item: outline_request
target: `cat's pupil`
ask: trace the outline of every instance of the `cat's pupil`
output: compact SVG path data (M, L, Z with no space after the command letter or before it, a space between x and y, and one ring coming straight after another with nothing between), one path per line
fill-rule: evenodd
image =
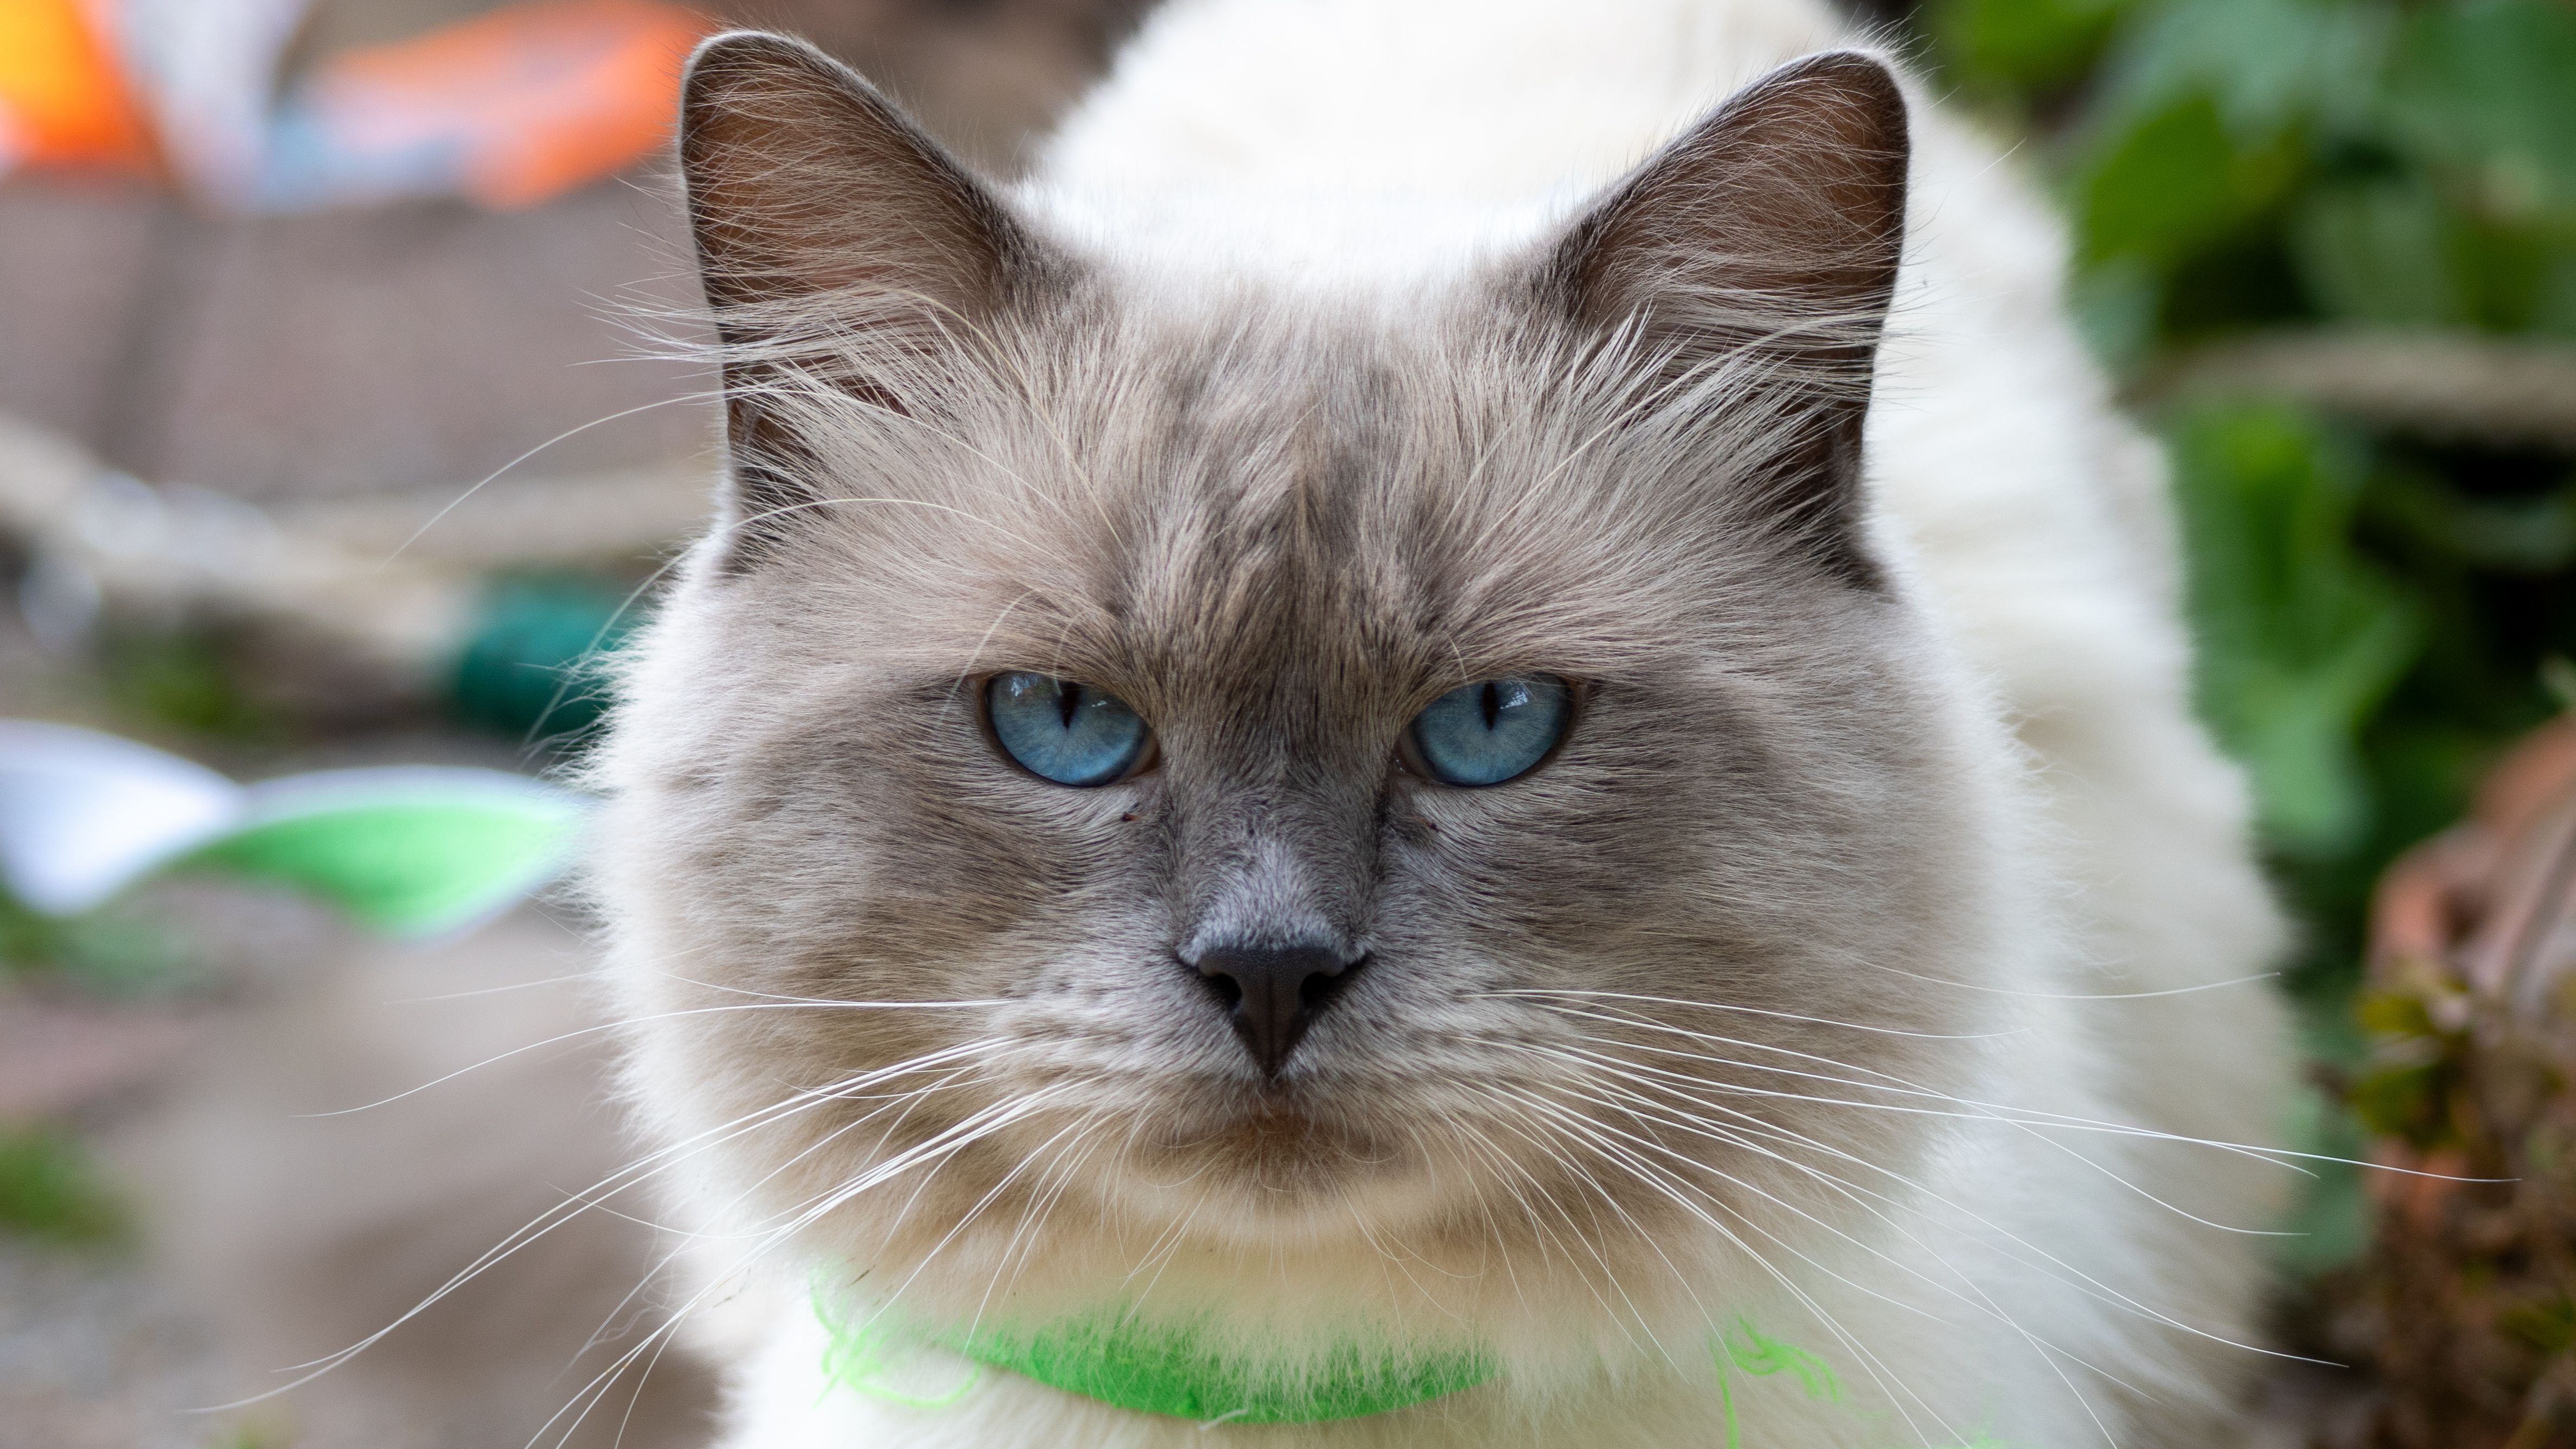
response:
M1483 686L1481 699L1483 720L1486 728L1490 731L1496 726L1503 708L1500 690L1496 683L1488 682Z

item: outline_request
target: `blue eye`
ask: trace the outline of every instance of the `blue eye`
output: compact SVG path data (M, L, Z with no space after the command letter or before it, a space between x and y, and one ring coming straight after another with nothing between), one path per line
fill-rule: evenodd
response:
M1485 681L1448 692L1423 710L1408 729L1414 754L1433 777L1450 785L1473 787L1497 785L1522 775L1542 760L1561 738L1571 714L1571 692L1563 680L1545 674Z
M1090 787L1112 783L1133 774L1153 741L1151 731L1138 714L1117 697L1079 683L1030 672L1011 672L994 677L987 687L986 704L994 735L1013 760L1042 778L1067 786Z

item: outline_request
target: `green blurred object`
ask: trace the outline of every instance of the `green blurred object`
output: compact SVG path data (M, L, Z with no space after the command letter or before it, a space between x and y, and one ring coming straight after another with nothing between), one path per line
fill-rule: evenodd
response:
M489 587L452 678L450 697L460 720L504 735L535 740L576 741L586 736L606 708L606 692L596 667L601 657L617 648L637 622L631 592L583 576L545 575L500 579Z
M558 800L532 792L522 800L495 794L455 798L353 799L345 805L268 820L214 842L181 862L307 890L329 901L366 928L394 936L432 935L468 924L522 897L532 883L551 876L578 831L579 816Z
M2420 179L2400 176L2319 186L2303 197L2287 220L2288 245L2309 296L2327 314L2360 323L2406 327L2462 327L2476 320L2471 284L2462 276L2462 223Z
M279 718L255 699L227 650L227 641L199 630L168 632L117 632L104 639L99 656L102 679L116 704L156 723L228 741L266 741L282 733Z
M2083 180L2079 216L2089 261L2134 255L2170 267L2199 246L2225 234L2263 204L2271 187L2261 158L2242 153L2221 120L2215 102L2205 95L2186 95L2119 135Z
M2202 97L2213 103L2232 139L2251 152L2350 126L2370 109L2377 70L2382 63L2389 7L2336 0L2135 0L2122 6L2125 19L2098 75L2101 96L2083 126L2117 133L2187 97Z
M1413 1356L1351 1344L1334 1350L1326 1371L1290 1385L1269 1382L1246 1363L1210 1348L1192 1331L1155 1331L1111 1316L1030 1330L984 1324L949 1346L972 1360L1123 1409L1204 1422L1219 1420L1249 1424L1308 1424L1367 1417L1420 1405L1488 1381L1499 1371L1497 1363L1480 1354L1456 1351Z
M2478 3L2424 7L2407 18L2389 70L2386 114L2391 127L2413 153L2473 187L2479 203L2507 216L2551 216L2563 224L2576 216L2576 11L2550 0L2482 0Z
M0 1127L0 1232L58 1246L112 1246L124 1240L131 1226L123 1204L99 1181L77 1142L58 1129L42 1126Z
M2364 1160L2369 1144L2344 1107L2314 1087L2302 1087L2296 1094L2286 1139L2297 1150L2317 1154L2320 1159L2306 1163L2306 1175L2291 1186L2292 1203L2274 1247L2278 1264L2290 1272L2307 1278L2353 1263L2367 1248L2370 1236L2370 1206L2357 1162Z

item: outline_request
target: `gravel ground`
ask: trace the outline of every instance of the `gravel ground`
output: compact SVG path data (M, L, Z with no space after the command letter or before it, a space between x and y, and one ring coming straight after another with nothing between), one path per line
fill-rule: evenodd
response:
M189 1412L231 1398L243 1377L225 1355L212 1323L182 1302L171 1286L137 1257L34 1247L0 1239L0 1449L247 1449L262 1442L238 1416Z

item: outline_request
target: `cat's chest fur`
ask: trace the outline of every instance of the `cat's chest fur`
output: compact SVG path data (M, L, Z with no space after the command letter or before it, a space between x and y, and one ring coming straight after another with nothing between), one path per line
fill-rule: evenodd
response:
M2250 1240L2184 1216L2258 1229L2282 1177L2253 1155L2167 1142L2265 1144L2280 1086L2276 1008L2246 989L2157 996L2261 971L2279 931L2245 848L2242 789L2190 717L2160 456L2118 416L2060 313L2057 228L1989 147L1915 100L1896 255L1860 161L1874 63L1849 56L1690 130L1716 102L1848 34L1807 0L1181 0L1157 16L1016 192L987 196L874 132L834 153L792 60L752 47L700 61L683 153L732 370L735 502L640 654L601 777L617 796L601 876L635 1034L631 1087L690 1175L684 1209L709 1230L707 1338L736 1363L726 1449L1202 1443L1710 1446L2204 1445L2225 1416L2260 1278ZM1201 1327L1234 1356L1311 1366L1354 1331L1488 1356L1496 1378L1414 1408L1314 1425L1216 1426L1117 1408L916 1345L903 1384L835 1372L817 1296L844 1314L903 1312L932 1325L1120 1309ZM1116 692L1160 733L1150 772L1053 794L1007 768L963 683L1026 670ZM1395 733L1433 695L1516 669L1574 681L1582 709L1547 764L1489 790L1436 790ZM1248 1070L1183 968L1224 929L1340 944L1357 973L1268 1082ZM810 1001L950 1004L791 1022Z

